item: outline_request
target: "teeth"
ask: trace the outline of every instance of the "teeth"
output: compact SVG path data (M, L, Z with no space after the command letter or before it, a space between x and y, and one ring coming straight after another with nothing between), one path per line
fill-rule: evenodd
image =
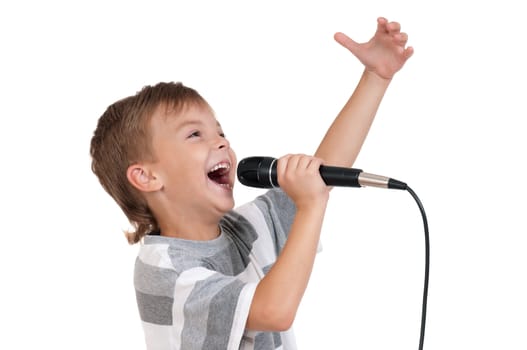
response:
M210 168L209 173L212 172L213 172L219 169L230 169L230 165L227 163L222 163L215 165L211 170Z

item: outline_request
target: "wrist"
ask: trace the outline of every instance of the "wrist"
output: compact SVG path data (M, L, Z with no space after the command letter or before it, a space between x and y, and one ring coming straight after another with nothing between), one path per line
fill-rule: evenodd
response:
M363 79L370 82L371 81L372 83L382 87L387 88L393 78L393 76L388 78L380 75L376 72L367 68L365 68L362 79Z
M326 195L328 196L318 198L316 199L300 201L295 204L297 213L310 214L324 213L327 207L327 203L330 195Z

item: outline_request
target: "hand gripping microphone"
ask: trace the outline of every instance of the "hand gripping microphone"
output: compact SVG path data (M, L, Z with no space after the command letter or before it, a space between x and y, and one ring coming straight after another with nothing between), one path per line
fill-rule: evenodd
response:
M350 187L363 187L368 186L384 188L406 190L407 184L397 180L382 176L366 173L359 169L329 166L320 166L320 174L323 180L328 186ZM245 158L241 160L238 165L237 174L239 180L243 185L260 188L270 188L279 187L277 179L277 159L270 157L257 156Z

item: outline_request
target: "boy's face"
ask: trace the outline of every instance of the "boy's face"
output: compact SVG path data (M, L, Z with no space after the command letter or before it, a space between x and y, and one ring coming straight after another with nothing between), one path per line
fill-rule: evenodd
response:
M191 105L175 115L174 113L167 115L159 112L165 110L161 108L153 116L150 124L153 150L157 161L152 165L163 184L162 191L166 194L169 205L176 215L182 215L187 219L198 218L204 221L208 218L219 218L234 207L233 190L235 179L236 157L220 126L209 107Z

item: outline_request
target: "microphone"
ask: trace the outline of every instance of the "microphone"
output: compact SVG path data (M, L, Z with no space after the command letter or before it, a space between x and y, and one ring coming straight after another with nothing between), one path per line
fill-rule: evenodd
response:
M359 169L330 166L320 166L320 175L327 186L352 187L363 187L367 186L392 189L407 190L407 184L397 180L382 176L366 173ZM263 188L274 188L279 187L277 179L277 158L259 156L245 158L241 160L238 165L237 172L238 179L242 184L250 187Z

